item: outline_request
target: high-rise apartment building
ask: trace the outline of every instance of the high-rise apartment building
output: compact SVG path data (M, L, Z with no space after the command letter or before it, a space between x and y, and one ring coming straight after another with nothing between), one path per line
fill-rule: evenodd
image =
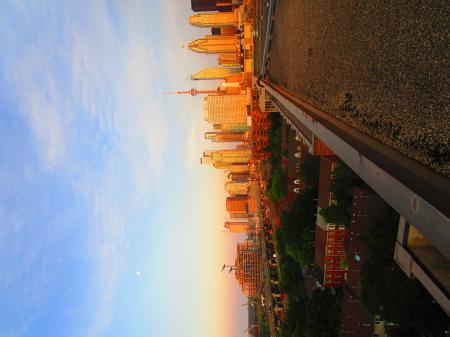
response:
M249 228L249 224L248 220L244 221L237 221L235 222L227 221L224 223L224 227L228 229L230 233L238 233L245 234L248 232Z
M239 123L243 124L247 122L248 110L249 103L247 94L237 94L233 95L209 95L204 98L204 119L209 122L215 124L230 123L234 124Z
M235 262L235 276L243 292L247 296L258 296L261 291L261 264L262 259L260 250L256 243L247 239L244 243L238 243L237 248L237 256Z

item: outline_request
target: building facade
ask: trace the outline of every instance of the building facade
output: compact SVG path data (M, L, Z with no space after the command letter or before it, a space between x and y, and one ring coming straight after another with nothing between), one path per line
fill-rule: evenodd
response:
M238 27L238 10L234 10L229 12L217 12L201 13L195 14L189 17L189 23L194 26L199 27Z
M233 8L232 4L232 0L191 0L191 9L195 12L219 11L222 12L231 11Z
M247 239L246 241L237 245L237 256L235 262L235 276L243 292L247 296L258 296L261 292L261 265L262 258L260 250L256 243Z
M245 234L248 232L249 228L249 224L248 220L246 221L237 221L235 222L227 221L224 223L224 227L229 230L230 233L236 233Z
M244 94L238 94L236 95L209 95L204 98L204 119L209 122L215 124L236 124L240 123L244 125L247 121L248 111L248 96Z
M205 134L205 138L206 140L210 140L213 142L241 142L245 140L246 136L244 133L240 132L206 132Z
M225 191L231 195L246 195L250 186L250 182L235 182L229 181L225 183Z
M226 200L226 209L229 213L233 213L246 214L247 212L248 205L247 204L247 196L243 197L239 196L240 197L227 197Z
M240 48L239 40L237 36L207 35L202 38L200 38L188 43L188 49L200 53L205 53L209 54L218 53L227 53L236 54Z
M194 80L201 80L220 79L224 79L228 76L232 75L233 74L240 73L240 68L234 67L211 67L207 68L204 68L196 72L195 74L191 75L191 79Z

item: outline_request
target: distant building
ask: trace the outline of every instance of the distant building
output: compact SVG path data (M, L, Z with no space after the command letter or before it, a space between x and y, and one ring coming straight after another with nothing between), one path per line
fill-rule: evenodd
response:
M224 223L224 227L228 229L230 233L238 233L245 234L248 232L249 228L249 224L248 220L246 221L239 221L235 222L227 221Z
M235 213L246 214L248 209L248 207L247 196L243 197L227 197L226 200L226 210L230 213Z
M210 67L208 68L204 68L200 70L191 76L192 81L193 80L201 80L220 79L224 79L228 76L232 75L233 74L240 73L240 69L236 67L227 67L229 68L221 67Z
M231 11L233 7L232 4L232 0L191 0L191 8L194 12L198 12L217 11L224 12Z
M229 181L225 183L225 191L231 195L246 195L248 192L250 185L249 181L245 182L237 182Z
M219 130L226 131L241 132L245 132L249 130L249 125L246 123L248 122L243 122L239 123L218 123L213 125L214 129Z
M260 250L256 243L247 239L244 243L237 243L237 256L235 262L235 276L243 292L247 296L258 296L261 292L261 264L262 259Z
M219 169L227 170L233 173L243 173L248 172L248 164L241 163L243 164L224 163L218 162L220 163L215 163L214 162L213 167Z
M234 124L247 122L249 99L247 95L243 94L239 94L235 95L209 95L204 98L204 120L214 124L218 124L229 123Z
M188 43L188 49L200 53L205 53L209 54L216 53L220 53L224 54L227 53L236 54L240 49L239 40L237 36L207 35L202 38L200 38Z
M230 172L227 176L227 177L230 181L237 182L247 182L250 180L250 176L249 172L240 173L236 173Z
M245 134L241 132L206 132L205 134L205 138L206 140L210 140L213 142L241 142L245 140Z
M189 17L189 23L194 26L199 27L238 27L238 10L234 10L229 12L219 12L201 13L195 14Z
M213 164L247 164L252 157L252 153L250 149L234 149L236 150L229 149L231 150L203 151L203 158L210 163L210 161L205 158L211 158ZM203 164L203 159L202 162Z

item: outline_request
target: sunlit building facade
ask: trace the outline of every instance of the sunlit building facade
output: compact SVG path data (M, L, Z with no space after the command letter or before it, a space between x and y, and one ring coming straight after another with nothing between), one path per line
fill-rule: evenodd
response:
M245 134L240 132L206 132L205 134L205 138L206 140L210 140L213 142L241 142L245 140Z
M207 35L202 38L200 38L188 43L188 49L200 53L205 53L209 54L218 53L229 53L236 54L240 47L238 36Z
M204 119L209 122L215 124L221 124L228 123L232 124L241 123L243 124L247 122L248 110L248 96L244 94L238 94L236 95L209 95L204 98Z
M260 250L256 243L250 240L246 240L246 241L237 245L237 256L235 262L235 276L243 292L247 296L256 296L260 294L261 290L261 264L262 258Z
M245 234L248 232L249 228L249 224L248 220L244 221L234 221L236 222L227 221L224 223L224 227L229 230L230 233L234 233Z
M217 12L201 13L195 14L189 17L189 23L194 26L199 27L227 27L225 26L238 27L238 10L228 12Z
M227 197L226 200L226 210L230 213L235 213L246 214L247 212L248 205L247 204L247 196L240 196L238 197Z
M210 67L208 68L204 68L200 70L191 76L192 81L193 80L201 80L220 79L224 79L228 76L229 76L233 74L240 73L240 69L236 67Z

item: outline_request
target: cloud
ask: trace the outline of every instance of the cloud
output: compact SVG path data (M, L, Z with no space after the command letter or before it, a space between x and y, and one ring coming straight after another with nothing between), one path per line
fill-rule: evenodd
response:
M132 219L148 205L164 174L168 137L167 112L160 94L165 88L165 65L160 66L159 51L149 37L152 26L139 2L128 2L120 8L109 7L109 2L92 2L79 6L75 3L49 3L40 3L41 8L47 8L48 12L33 8L20 8L20 21L9 23L10 33L22 38L9 40L11 49L2 66L6 75L5 79L13 92L22 117L32 132L32 139L43 174L65 175L69 177L76 204L80 205L78 211L85 212L88 220L90 258L95 266L95 271L91 276L91 309L92 319L83 336L101 336L113 320L116 293L119 276L126 266L123 255L129 235L135 225ZM37 244L30 247L29 260L23 267L31 270L33 265L44 266L41 249ZM34 279L34 284L24 284L34 294L45 295L44 291L33 292L51 281L52 270L45 270L47 274ZM21 219L22 234L28 229L25 219ZM19 249L26 249L24 240ZM5 277L0 282L11 282ZM28 34L30 27L36 30ZM21 23L30 24L20 28ZM45 227L50 232L56 230Z

